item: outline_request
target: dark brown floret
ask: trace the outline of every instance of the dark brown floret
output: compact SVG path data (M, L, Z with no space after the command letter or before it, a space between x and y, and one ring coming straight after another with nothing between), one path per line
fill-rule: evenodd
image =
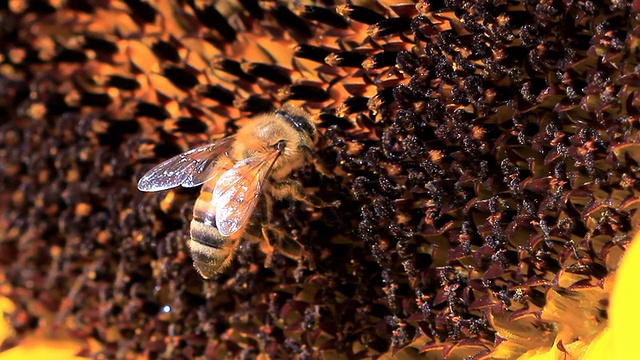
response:
M331 51L327 50L323 48L311 45L305 44L300 44L295 47L294 52L294 56L305 59L313 60L314 61L323 64L325 63L325 58L331 54Z
M243 68L247 74L268 80L276 84L281 85L290 85L292 82L291 78L287 70L283 68L276 65L261 63L252 62L244 64Z
M313 20L330 26L339 29L348 29L348 22L344 18L337 14L335 10L328 8L316 6L308 5L302 5L301 8L301 15L305 18L309 20Z
M371 25L375 24L386 19L384 16L376 11L366 7L350 4L338 6L336 10L340 15L347 17L355 21Z
M250 82L256 82L256 78L251 75L246 73L242 68L241 64L237 61L226 59L220 59L215 62L215 66L219 69L223 71L238 77L240 79Z
M289 29L299 36L303 38L310 38L313 34L311 29L304 20L299 17L293 12L288 8L282 5L277 5L272 8L271 13L278 23L282 28Z
M411 19L405 18L388 18L378 22L373 25L368 29L368 33L373 37L382 37L396 34L400 34L411 30Z
M296 84L291 86L286 89L285 96L285 100L303 100L311 102L317 102L321 103L325 101L329 100L330 96L324 89L318 86L306 85L300 85Z
M233 91L229 90L224 87L220 85L215 85L207 84L201 89L200 93L204 96L208 98L216 101L224 105L232 105L235 99L235 95Z
M354 51L344 51L342 52L336 52L331 54L325 58L325 62L331 66L338 67L353 67L357 68L362 67L362 63L366 60L366 55L362 53Z
M385 52L376 53L371 57L367 59L362 63L362 67L368 70L381 68L390 66L394 66L396 64L396 60L398 53L394 51L383 51Z

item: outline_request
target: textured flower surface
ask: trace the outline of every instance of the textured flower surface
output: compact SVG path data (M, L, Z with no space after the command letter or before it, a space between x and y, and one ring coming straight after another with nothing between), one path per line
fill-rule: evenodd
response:
M580 358L592 349L575 340L601 338L608 320L611 276L638 226L639 98L640 3L623 1L430 1L286 2L243 0L237 2L180 0L28 1L0 1L0 295L11 301L8 317L13 329L3 343L4 350L33 337L49 337L61 331L80 342L79 355L101 354L106 358L392 358L516 358L536 349L558 349L558 356ZM250 117L288 103L306 108L324 134L315 149L331 176L325 177L309 165L294 174L308 192L328 201L341 200L341 208L311 209L299 203L278 202L270 225L289 233L302 248L299 262L275 253L268 267L258 245L245 243L227 272L215 281L203 281L192 268L185 243L197 188L142 194L134 186L151 164L233 132Z

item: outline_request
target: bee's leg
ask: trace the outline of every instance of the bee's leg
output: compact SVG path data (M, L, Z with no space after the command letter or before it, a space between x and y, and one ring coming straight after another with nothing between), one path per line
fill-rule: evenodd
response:
M268 209L266 207L265 198L259 200L259 202L252 216L250 221L244 230L243 238L248 241L257 243L262 242L263 238L262 232L262 228L263 224L267 221L270 216Z
M297 181L290 179L285 179L283 180L271 182L271 193L275 198L280 199L290 198L298 201L302 201L317 208L330 207L337 207L340 205L340 201L326 202L316 196L307 194L304 190L303 186Z
M306 158L311 160L314 164L317 171L321 174L326 177L333 178L334 174L328 171L324 162L312 149L307 146L300 146L306 157Z
M259 202L253 215L251 221L247 226L243 235L246 240L259 244L261 250L267 257L265 261L265 267L270 267L272 257L274 249L273 243L270 240L265 234L264 228L268 224L271 217L271 204L268 196L264 196Z
M302 249L299 243L289 236L283 231L270 226L273 199L268 195L263 197L262 203L259 209L260 211L259 217L256 219L260 221L260 231L263 241L260 242L261 249L267 256L265 260L265 267L270 267L272 262L273 254L276 250L283 255L293 259L300 259L301 249Z
M275 229L266 224L262 228L263 235L265 239L265 243L269 243L272 250L277 249L278 253L295 260L301 259L302 246L294 239L283 231ZM271 256L268 256L267 261L271 262Z

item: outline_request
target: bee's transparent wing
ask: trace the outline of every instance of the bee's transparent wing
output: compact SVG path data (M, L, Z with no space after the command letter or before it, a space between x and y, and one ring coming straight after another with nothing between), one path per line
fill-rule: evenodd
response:
M228 150L233 141L233 137L225 137L211 144L196 148L171 158L156 166L144 175L138 182L138 188L140 191L151 192L164 190L181 185L184 187L194 187L200 185L209 180L215 175L212 171L215 164L220 155Z
M247 224L258 203L264 182L268 178L272 165L280 154L276 149L261 156L249 158L238 162L230 169L225 172L218 180L212 194L212 198L215 203L216 226L222 236L229 236L235 233Z

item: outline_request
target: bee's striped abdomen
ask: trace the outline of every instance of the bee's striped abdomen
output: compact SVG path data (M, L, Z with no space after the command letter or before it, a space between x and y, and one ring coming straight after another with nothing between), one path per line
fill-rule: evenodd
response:
M189 242L189 246L194 265L196 269L202 277L207 278L213 277L222 271L228 264L231 260L236 247L235 243L238 239L234 237L225 237L220 234L214 225L207 225L199 221L194 218L191 222L191 238Z
M212 192L217 178L204 184L200 194L194 206L193 218L190 225L190 237L189 246L194 266L203 278L210 278L215 276L221 272L230 262L236 249L236 243L239 239L239 234L228 237L221 235L216 226L215 217L215 204L212 203Z

